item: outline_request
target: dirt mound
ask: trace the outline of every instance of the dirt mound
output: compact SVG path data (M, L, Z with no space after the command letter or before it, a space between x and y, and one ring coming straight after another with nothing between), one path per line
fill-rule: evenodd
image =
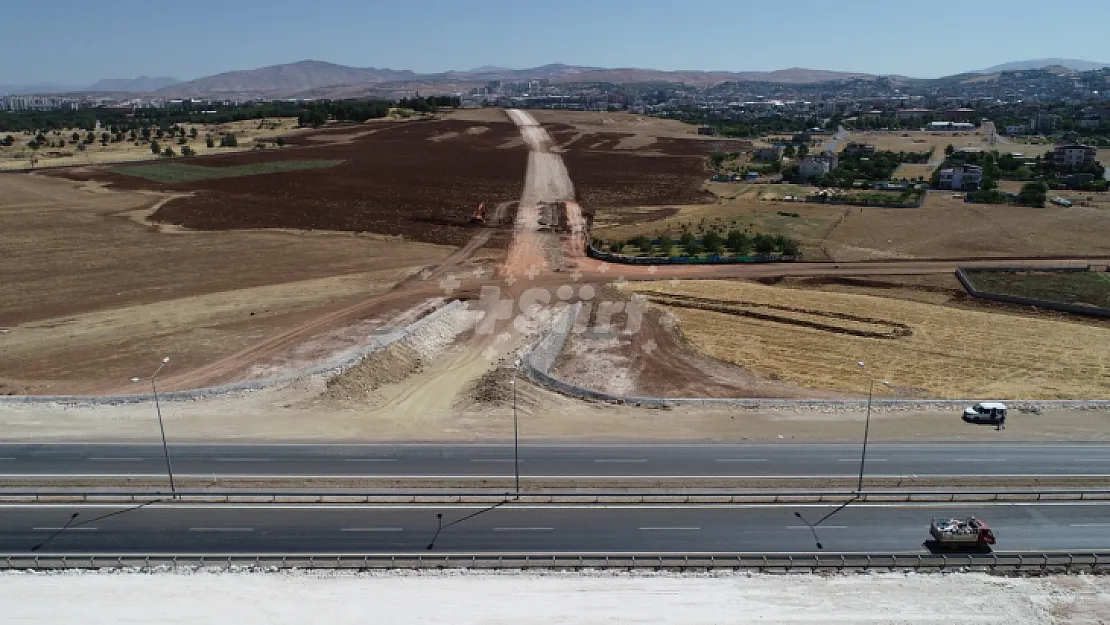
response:
M324 399L355 400L370 398L376 390L386 385L398 383L422 370L423 362L418 353L414 348L404 343L394 343L365 357L358 365L328 380L327 389L323 394Z
M513 394L513 369L498 367L488 371L477 380L468 394L471 400L475 403L496 406L505 405L511 403Z

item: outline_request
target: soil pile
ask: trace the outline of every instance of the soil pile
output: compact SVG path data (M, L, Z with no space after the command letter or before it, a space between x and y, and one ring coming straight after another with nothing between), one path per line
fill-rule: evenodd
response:
M327 389L322 396L327 399L357 400L370 398L376 390L386 385L401 382L409 376L420 372L423 367L423 361L417 351L407 344L398 342L370 354L354 367L328 380Z
M475 403L495 406L506 405L512 401L513 389L513 373L511 369L498 367L486 372L475 383L470 393L471 398Z

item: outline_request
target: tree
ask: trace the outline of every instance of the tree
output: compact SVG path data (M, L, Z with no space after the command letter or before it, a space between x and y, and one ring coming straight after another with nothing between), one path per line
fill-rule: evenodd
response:
M674 243L672 239L666 234L661 234L658 238L660 248L662 256L670 256Z
M638 235L628 242L633 245L645 254L649 254L652 250L652 240L648 237L644 235Z
M1039 207L1043 207L1047 197L1048 186L1043 181L1024 184L1018 196L1018 201L1024 205Z
M86 135L85 142L90 144L96 141L95 133L91 131L89 131Z
M682 247L688 248L696 243L696 237L690 232L686 229L680 236L679 242Z
M167 158L172 158L176 155L172 147L166 147L162 153L162 157L163 156Z
M796 151L793 145L789 145L784 148L783 156L787 158L794 158L796 154Z
M158 142L155 140L150 142L150 148L152 153L156 155L160 153L161 149Z
M954 154L955 150L954 146L952 144L948 144L944 149L944 153L946 157L950 157Z
M712 254L717 254L719 255L722 249L722 238L714 231L708 231L703 234L702 240L702 244L706 251Z
M183 145L187 144L188 140L186 137L182 136L178 138L178 143L179 145Z
M14 143L15 139L11 134L7 135L3 141L3 144L8 147L10 147L15 144Z
M227 133L221 137L220 142L220 147L237 147L238 144L237 139L234 133Z
M750 250L750 240L743 232L734 229L727 233L726 243L728 248L737 256L747 256Z
M282 147L285 145L285 141L283 137L278 137L275 141L275 142L278 147Z
M784 236L781 249L783 255L788 256L793 256L795 257L799 255L799 246L796 240Z
M77 132L73 132L71 136L71 141L76 142L80 141L80 134Z
M129 133L129 138L132 142L137 140L137 134L136 130L132 129Z
M109 133L105 132L101 134L101 142L104 143L108 143L111 139L111 137Z
M199 134L197 129L194 127L189 130L189 137L195 140Z
M27 143L27 147L28 147L33 150L36 150L40 148L40 143L36 140L33 139Z
M762 234L759 234L754 237L753 243L755 252L758 254L765 255L773 253L776 248L775 240L774 237Z
M209 148L213 148L215 144L214 141L213 137L211 135L207 135L205 139L206 145Z
M797 148L796 152L798 159L804 158L809 153L809 149L808 145L804 144L800 144Z
M196 154L195 150L187 145L181 148L181 153L183 157L188 157L195 156Z

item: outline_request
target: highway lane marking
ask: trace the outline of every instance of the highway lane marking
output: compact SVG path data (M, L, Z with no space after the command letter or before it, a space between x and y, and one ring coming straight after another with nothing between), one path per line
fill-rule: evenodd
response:
M648 459L621 459L594 459L593 462L598 463L644 463L648 462Z
M135 457L91 457L87 460L94 461L107 461L111 462L120 461L143 461L147 458Z
M15 458L13 457L0 457L0 461L9 460L7 461L15 460Z
M369 527L367 528L344 528L340 530L343 532L402 532L404 528L388 527Z
M957 462L1006 462L1008 459L996 458L958 458L954 460Z
M83 526L79 527L71 527L66 528L58 527L36 527L32 528L32 531L60 531L64 529L67 531L97 531L97 528L93 527L87 527Z
M720 458L715 460L717 462L765 462L768 460L765 458Z
M839 462L858 462L861 460L858 458L844 458L836 460ZM869 462L886 462L889 460L885 458L867 458L866 461Z
M640 527L639 530L642 531L699 531L702 529L699 527Z
M268 462L271 460L268 458L217 458L214 460L221 462Z
M550 527L496 527L492 529L495 532L505 532L528 531L553 531L554 528Z
M348 462L394 462L397 460L393 458L346 458L345 461Z
M1078 524L1071 524L1070 527L1110 527L1110 523L1080 523Z
M513 463L515 459L469 459L469 462L484 463Z
M816 529L848 529L848 526L842 525L819 525L813 527ZM810 526L802 525L794 525L790 526L787 526L787 529L810 529Z
M189 528L189 532L253 532L255 528L246 528L238 527L230 528L208 527L201 527L199 528Z

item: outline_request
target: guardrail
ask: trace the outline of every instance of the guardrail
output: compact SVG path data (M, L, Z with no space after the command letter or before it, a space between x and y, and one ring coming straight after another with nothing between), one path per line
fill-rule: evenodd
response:
M518 503L539 504L573 503L581 504L692 504L842 502L849 500L860 502L953 502L1026 501L1110 501L1110 489L1024 489L1002 490L877 490L864 492L827 490L776 491L772 490L680 492L654 491L561 491L509 493L489 491L434 491L414 492L394 491L360 492L348 490L336 491L300 492L295 490L273 491L254 491L178 490L176 496L164 491L102 491L86 492L74 490L25 491L0 489L0 502L17 503L61 503L65 502L110 503L139 503L163 500L168 503L258 503L309 504L332 503L369 504L478 504L510 501Z
M797 554L661 553L655 554L587 553L421 554L292 554L236 555L214 554L179 555L171 554L68 554L50 555L0 554L0 570L115 569L340 569L358 571L406 569L426 570L433 569L575 571L605 569L651 571L691 571L728 570L773 573L862 572L873 571L977 571L1014 574L1105 572L1110 568L1110 552L1089 553L919 554Z

